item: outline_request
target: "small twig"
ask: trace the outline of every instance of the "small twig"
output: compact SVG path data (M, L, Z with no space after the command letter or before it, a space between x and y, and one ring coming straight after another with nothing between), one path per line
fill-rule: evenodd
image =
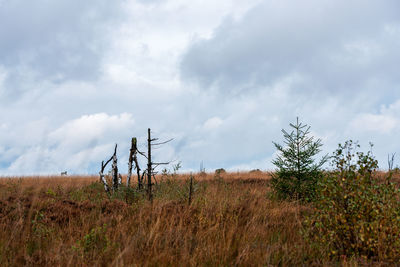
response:
M390 156L388 153L388 163L389 171L390 173L393 169L395 154L397 153L392 153Z
M152 144L152 146L165 144L170 142L175 138L172 138L168 140L163 142L157 143Z
M393 168L395 156L396 153L392 153L391 158L389 154L388 155L388 160L389 174L387 178L387 182L389 185L391 178L392 180L393 172Z
M147 155L142 152L138 150L137 151L138 153L143 156L147 159L148 158Z
M158 185L158 182L156 178L155 173L152 174L154 175L152 175L154 179L156 185Z
M152 168L153 170L159 166L162 165L168 165L172 162L168 162L164 163L153 163L153 166L155 167Z

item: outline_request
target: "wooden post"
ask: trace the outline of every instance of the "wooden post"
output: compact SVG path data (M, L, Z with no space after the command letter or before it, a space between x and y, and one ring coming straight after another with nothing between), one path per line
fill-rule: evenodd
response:
M152 170L151 151L151 140L152 142L151 135L151 131L149 127L148 130L148 154L147 175L147 187L148 199L151 200L152 200L152 183L151 179L152 175Z

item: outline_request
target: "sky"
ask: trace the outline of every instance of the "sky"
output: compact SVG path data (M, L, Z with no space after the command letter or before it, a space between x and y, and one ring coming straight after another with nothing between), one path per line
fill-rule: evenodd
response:
M349 139L358 140L363 150L368 150L368 142L374 143L373 151L382 169L387 168L387 154L400 152L400 4L398 0L305 0L301 1L279 0L135 0L86 0L31 1L13 0L0 0L0 175L5 176L60 173L97 174L101 163L112 155L114 144L118 144L119 169L126 173L131 136L138 137L140 150L146 150L147 127L161 141L174 138L172 142L154 150L155 161L181 162L182 171L198 171L201 161L207 172L221 167L232 171L256 169L274 170L271 160L277 157L273 142L283 143L281 128L289 130L289 123L295 122L297 117L311 128L311 134L323 141L322 154L332 153L339 144ZM394 165L400 164L398 157Z

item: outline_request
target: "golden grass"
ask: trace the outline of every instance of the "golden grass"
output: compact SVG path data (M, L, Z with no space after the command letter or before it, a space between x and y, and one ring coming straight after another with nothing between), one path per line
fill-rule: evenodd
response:
M274 266L323 265L336 264L320 258L303 240L301 234L303 214L311 211L309 207L293 202L277 201L268 197L269 173L226 173L217 177L213 174L196 175L195 191L192 204L188 205L186 196L188 175L179 175L167 180L159 176L157 190L152 203L140 194L131 195L127 198L123 196L108 197L104 192L97 176L77 177L48 177L4 178L0 179L0 262L5 266L33 265L82 266Z

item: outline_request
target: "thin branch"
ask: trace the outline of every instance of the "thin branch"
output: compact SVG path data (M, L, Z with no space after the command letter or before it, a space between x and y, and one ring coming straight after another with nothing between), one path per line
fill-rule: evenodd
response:
M167 165L171 163L172 162L162 162L158 163L154 162L151 164L156 166L156 167L160 165Z
M147 159L148 158L147 155L142 152L138 150L137 151L138 153L143 156Z
M113 159L113 156L110 156L112 157L108 160L107 160L105 164L103 166L103 161L102 163L102 167L101 172L103 172L108 163Z
M152 175L156 185L158 185L158 182L154 173Z
M156 145L160 145L168 143L172 141L173 140L175 139L173 138L172 138L168 140L163 142L157 143L152 144L152 146Z

